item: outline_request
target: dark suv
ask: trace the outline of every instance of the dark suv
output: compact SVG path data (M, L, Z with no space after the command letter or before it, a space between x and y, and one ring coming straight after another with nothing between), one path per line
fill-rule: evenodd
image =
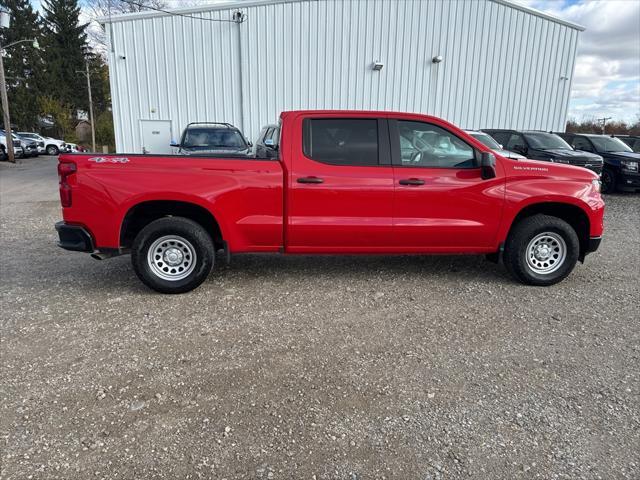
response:
M625 143L636 153L640 153L640 136L626 135L615 135L616 138L619 138Z
M591 170L598 174L602 173L603 163L603 158L596 154L576 151L558 135L547 132L526 130L525 131L488 129L482 129L503 145L505 149L514 151L525 156L529 159L568 164L583 167Z
M251 152L251 143L247 141L238 128L228 123L220 123L199 122L188 124L183 133L179 144L172 143L171 146L179 148L178 154L183 155L204 155L227 154L242 156L248 156Z
M602 156L604 160L604 167L602 177L602 192L611 193L618 189L630 191L640 191L640 174L639 169L640 153L634 153L630 147L618 138L604 135L589 134L562 133L561 136L577 150L596 153Z

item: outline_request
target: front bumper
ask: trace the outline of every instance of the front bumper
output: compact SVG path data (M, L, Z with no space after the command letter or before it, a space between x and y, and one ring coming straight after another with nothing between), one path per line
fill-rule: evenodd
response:
M88 231L82 226L66 224L63 220L54 224L59 236L58 246L66 250L93 253L95 249L92 237Z
M622 170L617 180L617 187L619 190L632 191L640 191L640 174L635 173Z

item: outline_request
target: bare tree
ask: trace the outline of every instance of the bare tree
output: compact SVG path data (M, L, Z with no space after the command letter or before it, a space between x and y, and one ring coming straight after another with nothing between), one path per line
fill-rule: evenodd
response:
M90 41L94 46L95 50L105 55L106 51L106 36L104 26L98 23L96 19L109 17L111 15L117 15L151 10L156 9L167 9L168 5L166 0L85 0L85 12L92 22L87 29Z

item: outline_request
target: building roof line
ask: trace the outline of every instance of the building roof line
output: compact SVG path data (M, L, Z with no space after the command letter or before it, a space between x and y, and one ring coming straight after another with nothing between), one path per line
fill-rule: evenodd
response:
M203 5L196 7L172 9L168 9L167 13L152 10L140 12L107 16L98 18L97 21L102 24L111 22L114 23L142 19L164 17L174 14L187 15L207 12L251 7L265 5L290 3L306 1L309 2L317 2L323 0L220 0L215 3ZM518 10L557 23L561 24L580 31L584 31L585 27L580 25L543 12L536 9L515 3L510 0L488 0L494 3Z
M565 20L561 18L541 11L534 8L525 6L514 2L510 0L489 0L495 3L499 4L522 11L526 13L546 19L569 27L580 31L584 31L585 27L579 24Z

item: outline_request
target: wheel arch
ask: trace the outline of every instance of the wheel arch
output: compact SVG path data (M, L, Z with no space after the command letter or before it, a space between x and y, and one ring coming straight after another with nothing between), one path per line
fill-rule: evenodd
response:
M574 230L578 236L580 247L579 259L582 263L589 247L590 231L590 222L589 217L583 208L574 204L554 201L548 202L540 202L527 205L520 209L513 219L511 223L505 239L507 239L517 224L524 219L538 214L542 214L559 218L567 222Z
M191 219L203 227L210 235L216 248L223 248L224 244L222 230L219 223L212 212L206 208L198 204L187 201L165 200L148 200L136 204L130 207L124 216L120 226L119 244L121 248L127 249L131 247L136 236L143 228L151 222L160 218L178 216Z

